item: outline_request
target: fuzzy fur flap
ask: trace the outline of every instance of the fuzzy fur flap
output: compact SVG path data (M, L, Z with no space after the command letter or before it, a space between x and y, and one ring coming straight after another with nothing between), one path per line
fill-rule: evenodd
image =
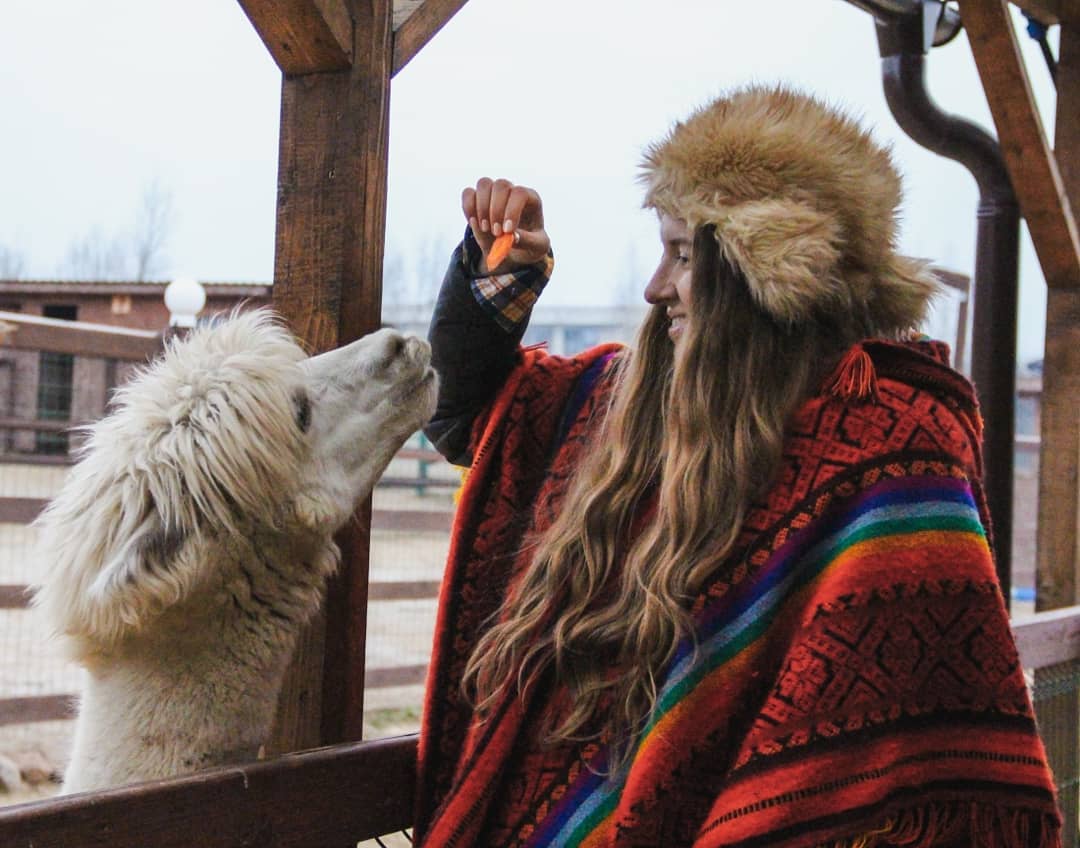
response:
M888 152L851 118L809 96L784 87L752 86L719 98L676 125L667 137L649 148L642 163L646 205L685 221L692 229L712 223L726 258L741 269L758 304L776 319L797 324L823 312L850 311L872 334L895 335L918 325L938 285L924 264L895 254L898 209L902 184Z

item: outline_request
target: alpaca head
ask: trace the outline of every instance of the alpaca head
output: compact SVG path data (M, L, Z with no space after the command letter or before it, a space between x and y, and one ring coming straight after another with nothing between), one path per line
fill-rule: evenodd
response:
M170 344L163 355L117 392L110 415L91 427L85 445L62 490L38 520L40 578L35 588L35 603L53 629L67 636L76 657L107 651L202 590L211 592L224 578L215 569L234 568L254 539L295 554L311 599L337 560L330 536L347 520L404 440L432 415L437 387L427 343L386 328L331 352L308 359L287 330L264 309L243 313Z

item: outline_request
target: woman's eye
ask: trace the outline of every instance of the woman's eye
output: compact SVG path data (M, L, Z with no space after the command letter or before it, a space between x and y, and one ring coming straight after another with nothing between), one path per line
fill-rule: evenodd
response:
M680 253L677 257L677 261L681 264L689 264L690 260L689 254Z

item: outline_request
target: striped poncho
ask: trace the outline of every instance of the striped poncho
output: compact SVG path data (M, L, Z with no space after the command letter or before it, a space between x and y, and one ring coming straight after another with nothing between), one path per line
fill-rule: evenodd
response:
M666 671L656 709L626 769L610 776L603 745L543 745L542 730L568 706L559 686L535 686L525 699L512 694L481 723L459 693L464 663L526 561L523 541L548 527L606 403L611 346L569 360L529 350L477 427L474 463L459 506L441 601L421 739L417 835L428 846L853 846L1057 846L1061 838L1053 788L994 571L980 479L979 421L970 386L944 364L942 345L865 342L877 382L872 398L860 400L825 391L802 406L792 423L780 475L772 491L752 508L733 557L719 564L693 607L697 645L685 644Z

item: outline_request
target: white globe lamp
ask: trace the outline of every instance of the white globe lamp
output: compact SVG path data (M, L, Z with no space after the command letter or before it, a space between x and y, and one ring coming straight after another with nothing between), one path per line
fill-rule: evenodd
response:
M181 276L169 283L164 292L164 298L165 304L170 314L169 327L188 328L195 328L198 315L205 305L206 295L204 287L194 278Z

